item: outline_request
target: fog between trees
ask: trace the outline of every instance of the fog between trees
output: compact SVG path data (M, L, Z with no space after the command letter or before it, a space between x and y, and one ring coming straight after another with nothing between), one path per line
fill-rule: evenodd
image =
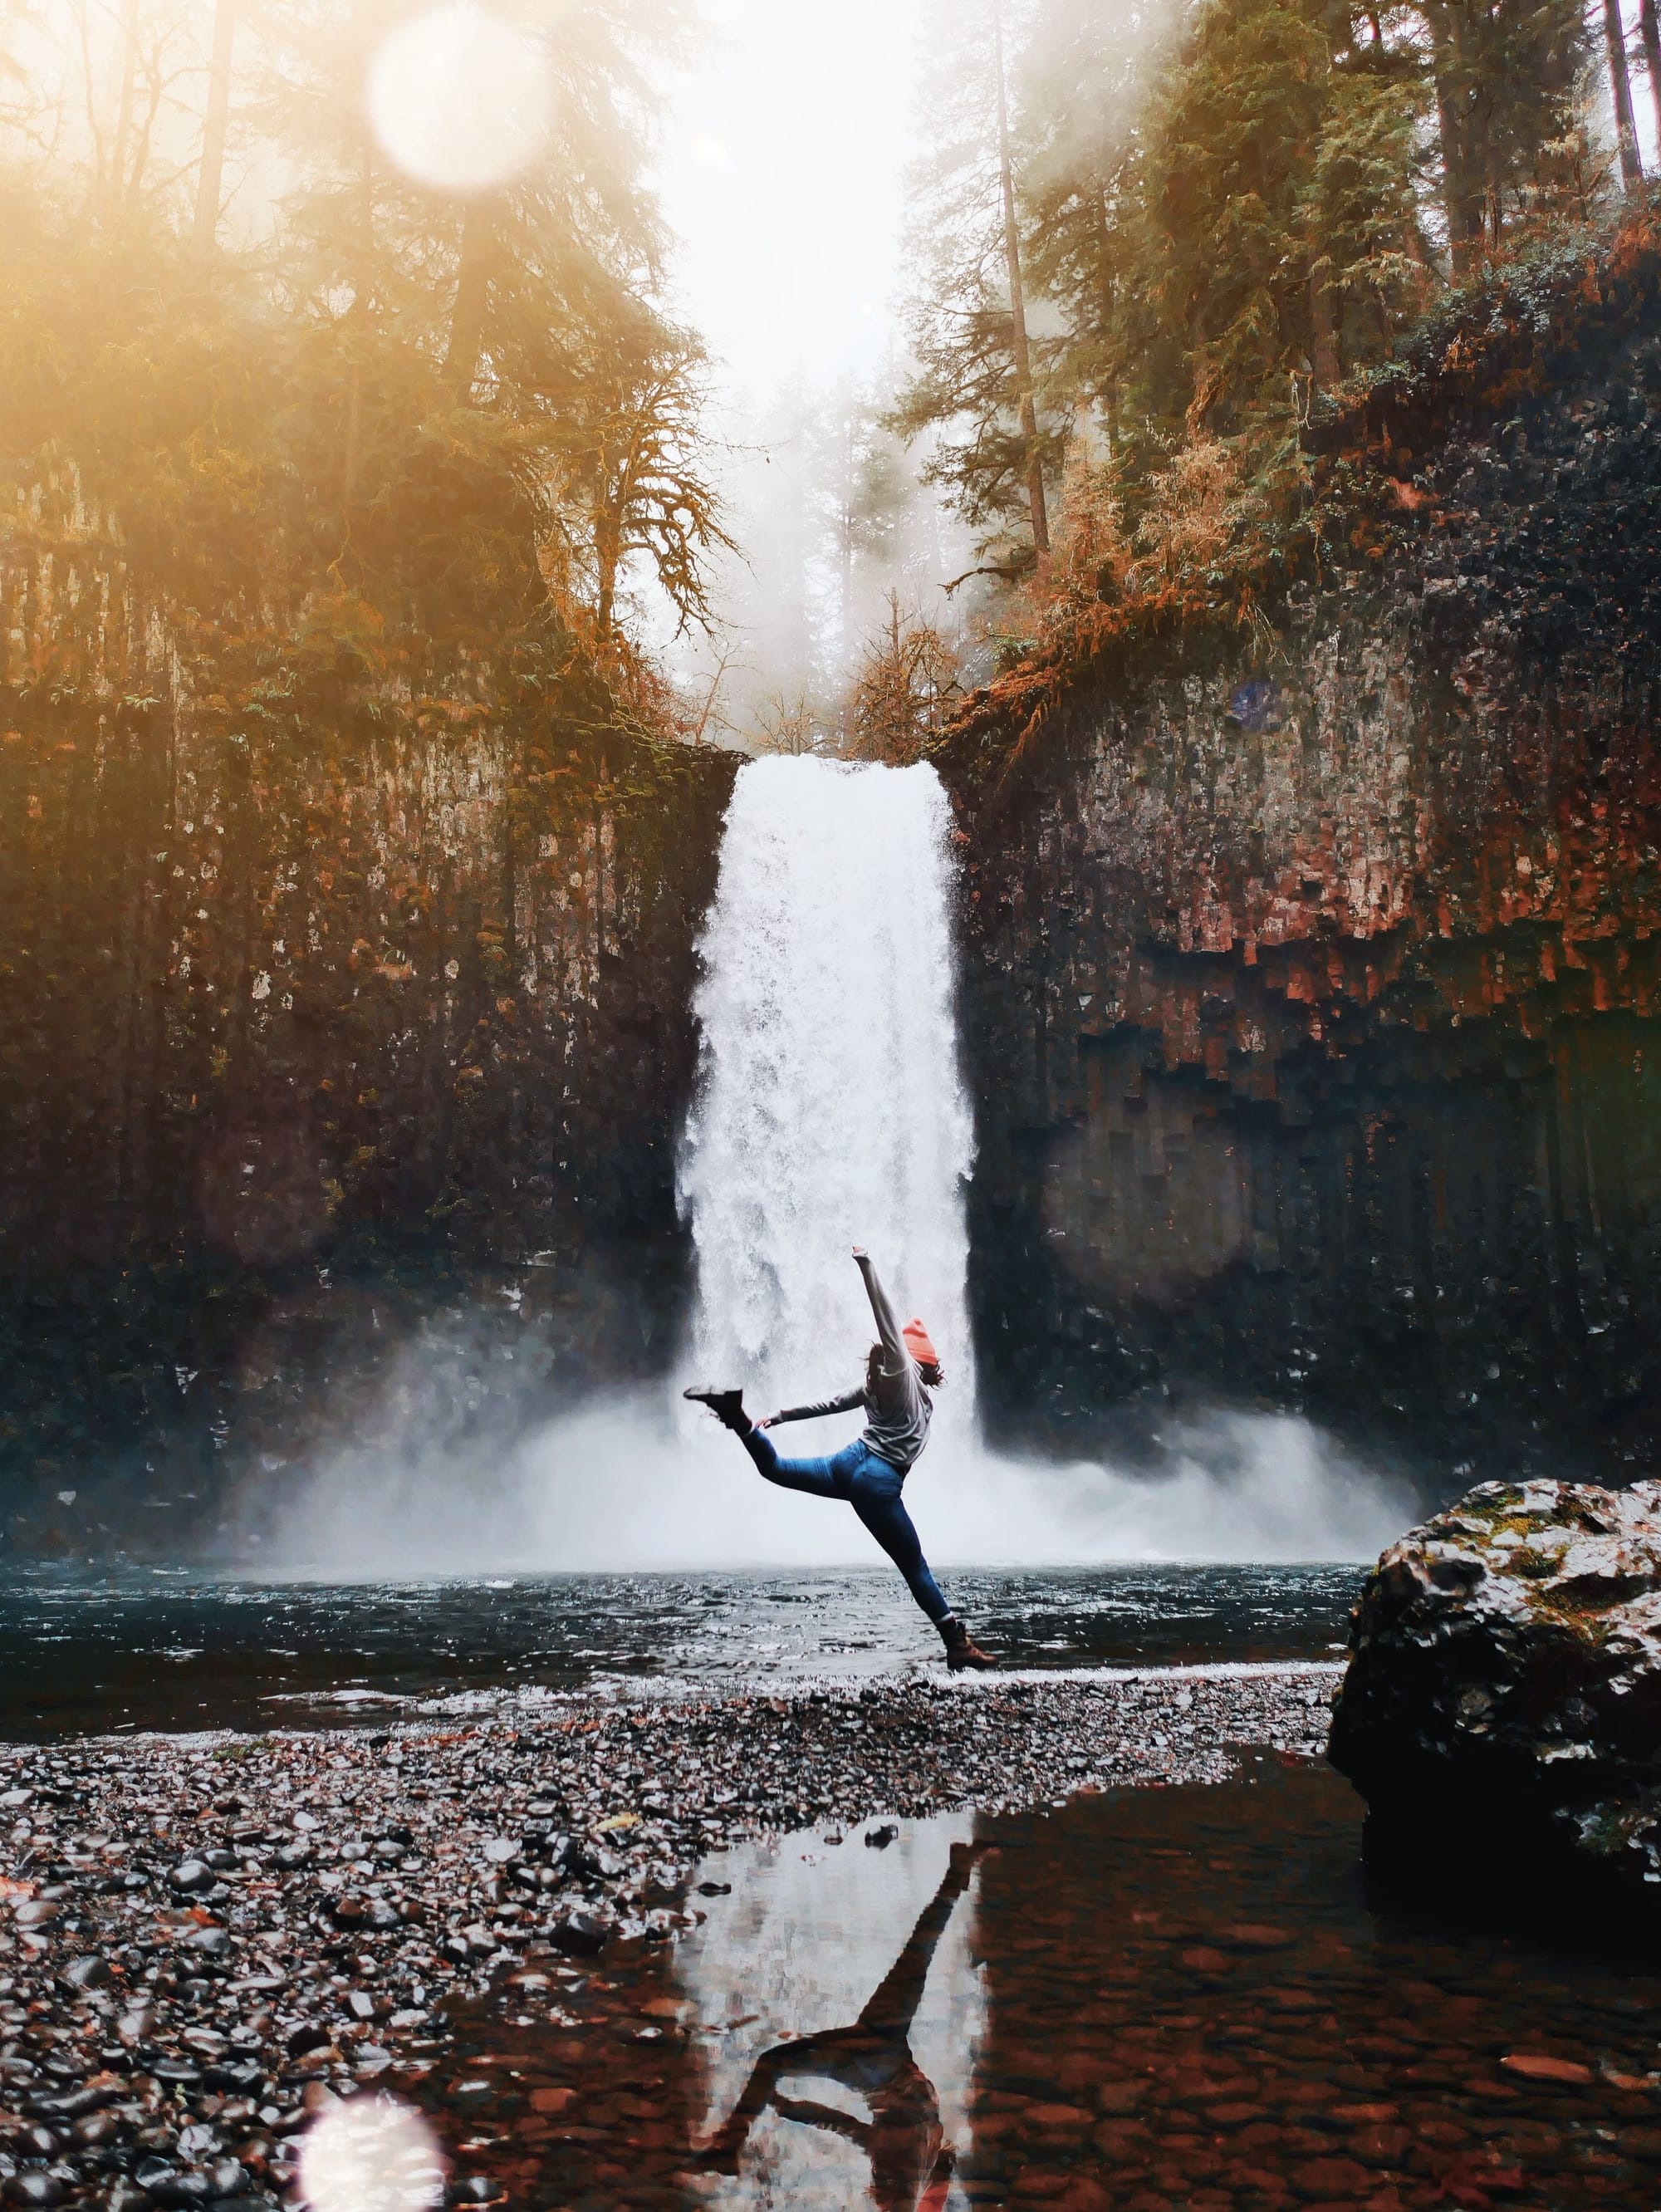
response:
M1255 603L1256 579L1292 568L1312 538L1308 428L1378 376L1447 291L1645 202L1661 87L1655 3L1572 0L969 0L929 19L914 169L906 345L877 380L719 403L718 367L669 304L674 253L651 171L663 100L700 32L682 0L528 0L494 16L509 68L458 114L482 18L450 14L460 76L388 92L386 54L419 11L368 0L6 0L0 27L0 375L14 555L101 532L147 574L233 705L270 652L406 670L488 656L592 686L640 726L690 740L904 759L931 743L962 691L1037 653L1078 655L1139 601Z

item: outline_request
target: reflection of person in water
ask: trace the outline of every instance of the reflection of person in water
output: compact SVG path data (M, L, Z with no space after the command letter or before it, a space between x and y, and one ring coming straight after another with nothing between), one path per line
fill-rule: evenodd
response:
M911 2054L909 2035L937 1947L987 1844L955 1844L949 1869L896 1961L853 2025L773 2046L761 2056L733 2112L701 2154L705 2164L732 2172L752 2126L769 2104L781 2117L840 2135L856 2144L870 2160L872 2197L880 2212L941 2212L949 2187L955 2154L944 2140L937 2093ZM832 2106L779 2092L781 2081L816 2079L837 2083L864 2099L872 2117L864 2122Z

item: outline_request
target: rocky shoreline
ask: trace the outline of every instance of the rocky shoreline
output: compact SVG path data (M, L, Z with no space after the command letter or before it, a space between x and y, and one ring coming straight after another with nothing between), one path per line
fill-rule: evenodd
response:
M967 1805L1004 1811L1093 1787L1226 1779L1236 1744L1318 1754L1335 1669L1306 1666L952 1682L927 1679L601 1706L581 1699L535 1718L367 1732L88 1739L0 1751L0 2179L9 2202L37 2207L96 2203L115 2212L278 2197L293 2181L296 2142L312 2110L355 2087L421 2075L446 2053L448 2008L505 1984L510 1970L543 1962L551 2003L571 1963L614 1944L671 1942L699 1914L688 1876L706 1855L760 1831L816 1828L829 1843L880 1816L906 1820Z

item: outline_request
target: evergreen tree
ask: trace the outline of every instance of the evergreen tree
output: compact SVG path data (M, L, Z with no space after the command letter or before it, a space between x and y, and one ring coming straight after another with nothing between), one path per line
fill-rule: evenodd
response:
M1041 0L1017 75L1017 147L1024 185L1026 258L1035 290L1058 312L1062 328L1040 344L1047 410L1053 418L1070 424L1081 407L1094 408L1112 434L1125 368L1124 320L1144 247L1141 229L1149 100L1181 33L1183 0L1109 0L1082 9L1073 0Z
M1012 577L1048 545L1044 469L1055 441L1040 430L1025 306L1019 197L1008 99L1008 45L1016 18L1001 0L972 0L967 9L955 10L937 54L929 117L933 150L917 168L911 252L916 281L911 338L918 371L899 396L888 422L908 441L933 435L922 474L973 527L989 568Z
M1350 49L1335 65L1303 204L1314 375L1317 386L1331 386L1359 367L1387 358L1398 332L1423 308L1435 285L1434 252L1425 226L1424 133L1430 97L1418 59L1409 48L1390 49L1379 39Z
M1638 143L1635 117L1631 87L1622 0L1603 0L1605 39L1618 158L1624 189L1629 192L1641 183L1643 173Z
M192 241L199 258L209 258L216 244L222 194L224 163L229 121L237 0L215 0L194 210Z
M1455 276L1464 274L1485 254L1498 251L1503 235L1549 185L1551 155L1577 128L1577 90L1587 58L1586 26L1577 0L1415 0L1430 50L1449 244Z
M862 569L874 564L887 572L902 558L905 525L917 488L902 446L882 420L882 411L868 392L845 380L833 396L823 447L830 519L839 580L837 619L840 652L845 661L855 645L857 583Z
M833 397L820 450L827 516L838 579L836 605L837 676L846 689L865 651L867 633L879 618L889 592L897 588L908 601L919 601L940 583L945 572L938 503L921 483L918 459L891 427L892 397L879 397L882 387L845 383ZM845 712L844 735L850 733Z
M1193 431L1234 432L1262 416L1288 416L1294 403L1292 379L1312 349L1304 210L1330 91L1331 58L1324 8L1315 0L1215 0L1202 16L1155 119L1148 192L1158 270L1151 294L1163 335L1148 358L1158 383L1147 393L1155 412L1169 413L1173 396L1184 395L1184 418Z
M1661 8L1656 0L1640 0L1640 42L1654 111L1658 142L1661 143Z

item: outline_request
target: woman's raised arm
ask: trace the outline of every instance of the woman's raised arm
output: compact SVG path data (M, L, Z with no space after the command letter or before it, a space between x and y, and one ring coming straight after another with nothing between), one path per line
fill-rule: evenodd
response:
M852 1247L853 1256L861 1271L882 1346L890 1364L889 1372L894 1372L903 1366L909 1357L894 1316L869 1254L864 1248Z

